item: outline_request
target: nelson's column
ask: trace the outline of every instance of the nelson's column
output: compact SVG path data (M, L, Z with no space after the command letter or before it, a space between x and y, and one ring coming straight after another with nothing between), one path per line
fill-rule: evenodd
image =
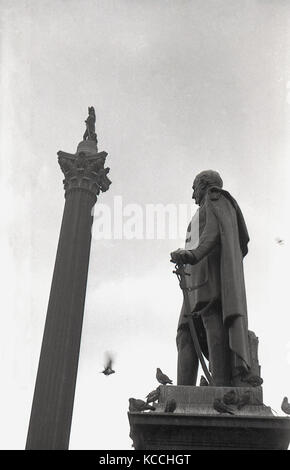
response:
M90 106L83 141L79 143L76 154L72 154L61 151L58 152L58 161L64 176L65 204L55 264L45 326L27 438L26 449L68 449L79 355L91 241L92 209L97 200L98 193L107 191L111 183L107 175L110 168L103 168L108 154L103 151L98 153L97 136L95 132L95 113L94 108Z

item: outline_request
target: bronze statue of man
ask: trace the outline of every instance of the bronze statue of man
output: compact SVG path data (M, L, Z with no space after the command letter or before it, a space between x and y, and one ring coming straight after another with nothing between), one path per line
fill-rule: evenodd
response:
M247 308L243 269L243 258L248 252L247 246L249 238L243 215L235 199L226 191L222 189L223 182L218 172L209 170L198 173L193 184L193 198L200 207L189 224L185 248L174 251L171 255L173 262L185 265L185 270L188 274L187 281L191 312L201 348L204 354L209 360L209 366L213 381L215 386L239 386L241 379L249 373L251 365L251 359L248 340ZM183 303L179 320L177 336L178 360L178 385L196 385L198 360L191 336L184 304Z

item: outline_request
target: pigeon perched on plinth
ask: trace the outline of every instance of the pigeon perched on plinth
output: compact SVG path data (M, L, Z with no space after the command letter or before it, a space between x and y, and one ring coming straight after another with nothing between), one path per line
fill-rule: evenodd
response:
M173 412L175 411L177 404L175 400L176 399L170 399L166 401L164 412L174 413Z
M167 375L163 374L160 368L157 368L156 373L156 377L157 381L163 385L170 384L172 384L172 381Z
M155 407L148 404L144 401L140 399L130 398L129 399L129 411L132 412L141 412L146 410L150 410L155 411L156 408Z
M228 392L223 396L223 402L227 405L236 405L238 402L238 396L235 390L232 390Z
M115 370L112 369L113 360L111 356L107 354L107 361L102 372L104 375L108 376L115 373Z
M200 379L199 387L200 386L208 386L209 384L205 377L202 375Z
M256 387L262 385L263 383L263 379L260 377L256 375L251 375L253 376L244 377L246 378L242 379L243 382L248 384L252 387Z
M154 390L149 393L146 397L147 400L145 401L148 403L153 403L159 399L160 393L160 386Z
M250 403L251 393L248 389L247 391L245 391L239 399L238 402L237 407L239 410Z
M216 398L213 403L213 407L217 412L222 413L227 413L233 415L235 414L231 408L227 405L220 399Z
M290 405L288 401L288 398L286 397L285 396L282 402L281 408L284 413L288 415L290 415Z

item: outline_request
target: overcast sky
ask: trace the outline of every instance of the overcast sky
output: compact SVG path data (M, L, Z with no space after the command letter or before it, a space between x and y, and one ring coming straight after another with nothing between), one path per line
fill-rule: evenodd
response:
M57 163L57 150L74 153L83 134L88 105L95 106L99 149L107 151L112 183L109 191L100 196L99 201L113 208L115 196L122 196L123 204L186 204L194 210L191 198L191 182L198 171L211 168L221 172L225 187L238 201L246 219L251 240L244 265L247 291L249 326L259 336L259 355L264 381L264 401L278 412L284 395L290 396L290 348L289 289L290 237L289 193L290 171L290 44L289 31L290 5L287 0L131 0L0 0L1 34L1 140L0 196L1 204L1 317L0 340L1 361L0 440L2 449L23 449L25 444L41 343L64 202L61 172ZM156 386L155 371L159 366L176 382L176 329L182 297L169 260L169 252L183 245L183 240L97 240L93 236L78 376L70 444L70 449L129 449L131 444L127 414L129 396L142 398ZM117 374L107 378L100 374L106 349L115 352ZM283 239L285 243L277 244L276 237Z

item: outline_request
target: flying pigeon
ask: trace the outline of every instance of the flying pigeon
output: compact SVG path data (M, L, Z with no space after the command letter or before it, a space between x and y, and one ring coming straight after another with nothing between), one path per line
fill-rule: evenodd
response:
M259 386L263 384L263 379L260 377L256 375L251 375L253 376L249 376L241 380L244 382L248 384L253 387L255 387Z
M154 390L149 393L146 397L147 401L146 399L147 404L149 403L153 403L159 399L160 393L160 386Z
M232 390L228 392L223 396L223 402L227 405L236 405L238 402L238 398L237 394L235 390Z
M157 368L156 373L156 377L157 381L163 385L170 384L172 384L172 381L167 375L163 374L160 368Z
M207 386L209 385L208 382L204 376L202 375L200 379L200 383L199 386Z
M216 398L213 403L213 407L217 412L222 413L228 413L234 415L234 413L232 409L224 403L223 402L221 399Z
M148 404L144 401L140 399L130 398L129 399L129 411L132 412L139 412L147 410L151 410L155 411L156 408L155 407Z
M286 397L285 396L282 402L281 408L284 413L290 415L290 405L288 401L288 398Z
M166 401L164 412L166 412L173 413L176 408L177 405L175 400L174 399L170 399Z
M245 406L249 404L251 396L251 392L248 390L246 391L245 391L239 399L238 402L237 407L239 410Z
M107 376L115 373L116 372L112 369L112 365L113 361L111 356L107 355L107 362L105 366L104 367L104 371L103 369L102 373Z

